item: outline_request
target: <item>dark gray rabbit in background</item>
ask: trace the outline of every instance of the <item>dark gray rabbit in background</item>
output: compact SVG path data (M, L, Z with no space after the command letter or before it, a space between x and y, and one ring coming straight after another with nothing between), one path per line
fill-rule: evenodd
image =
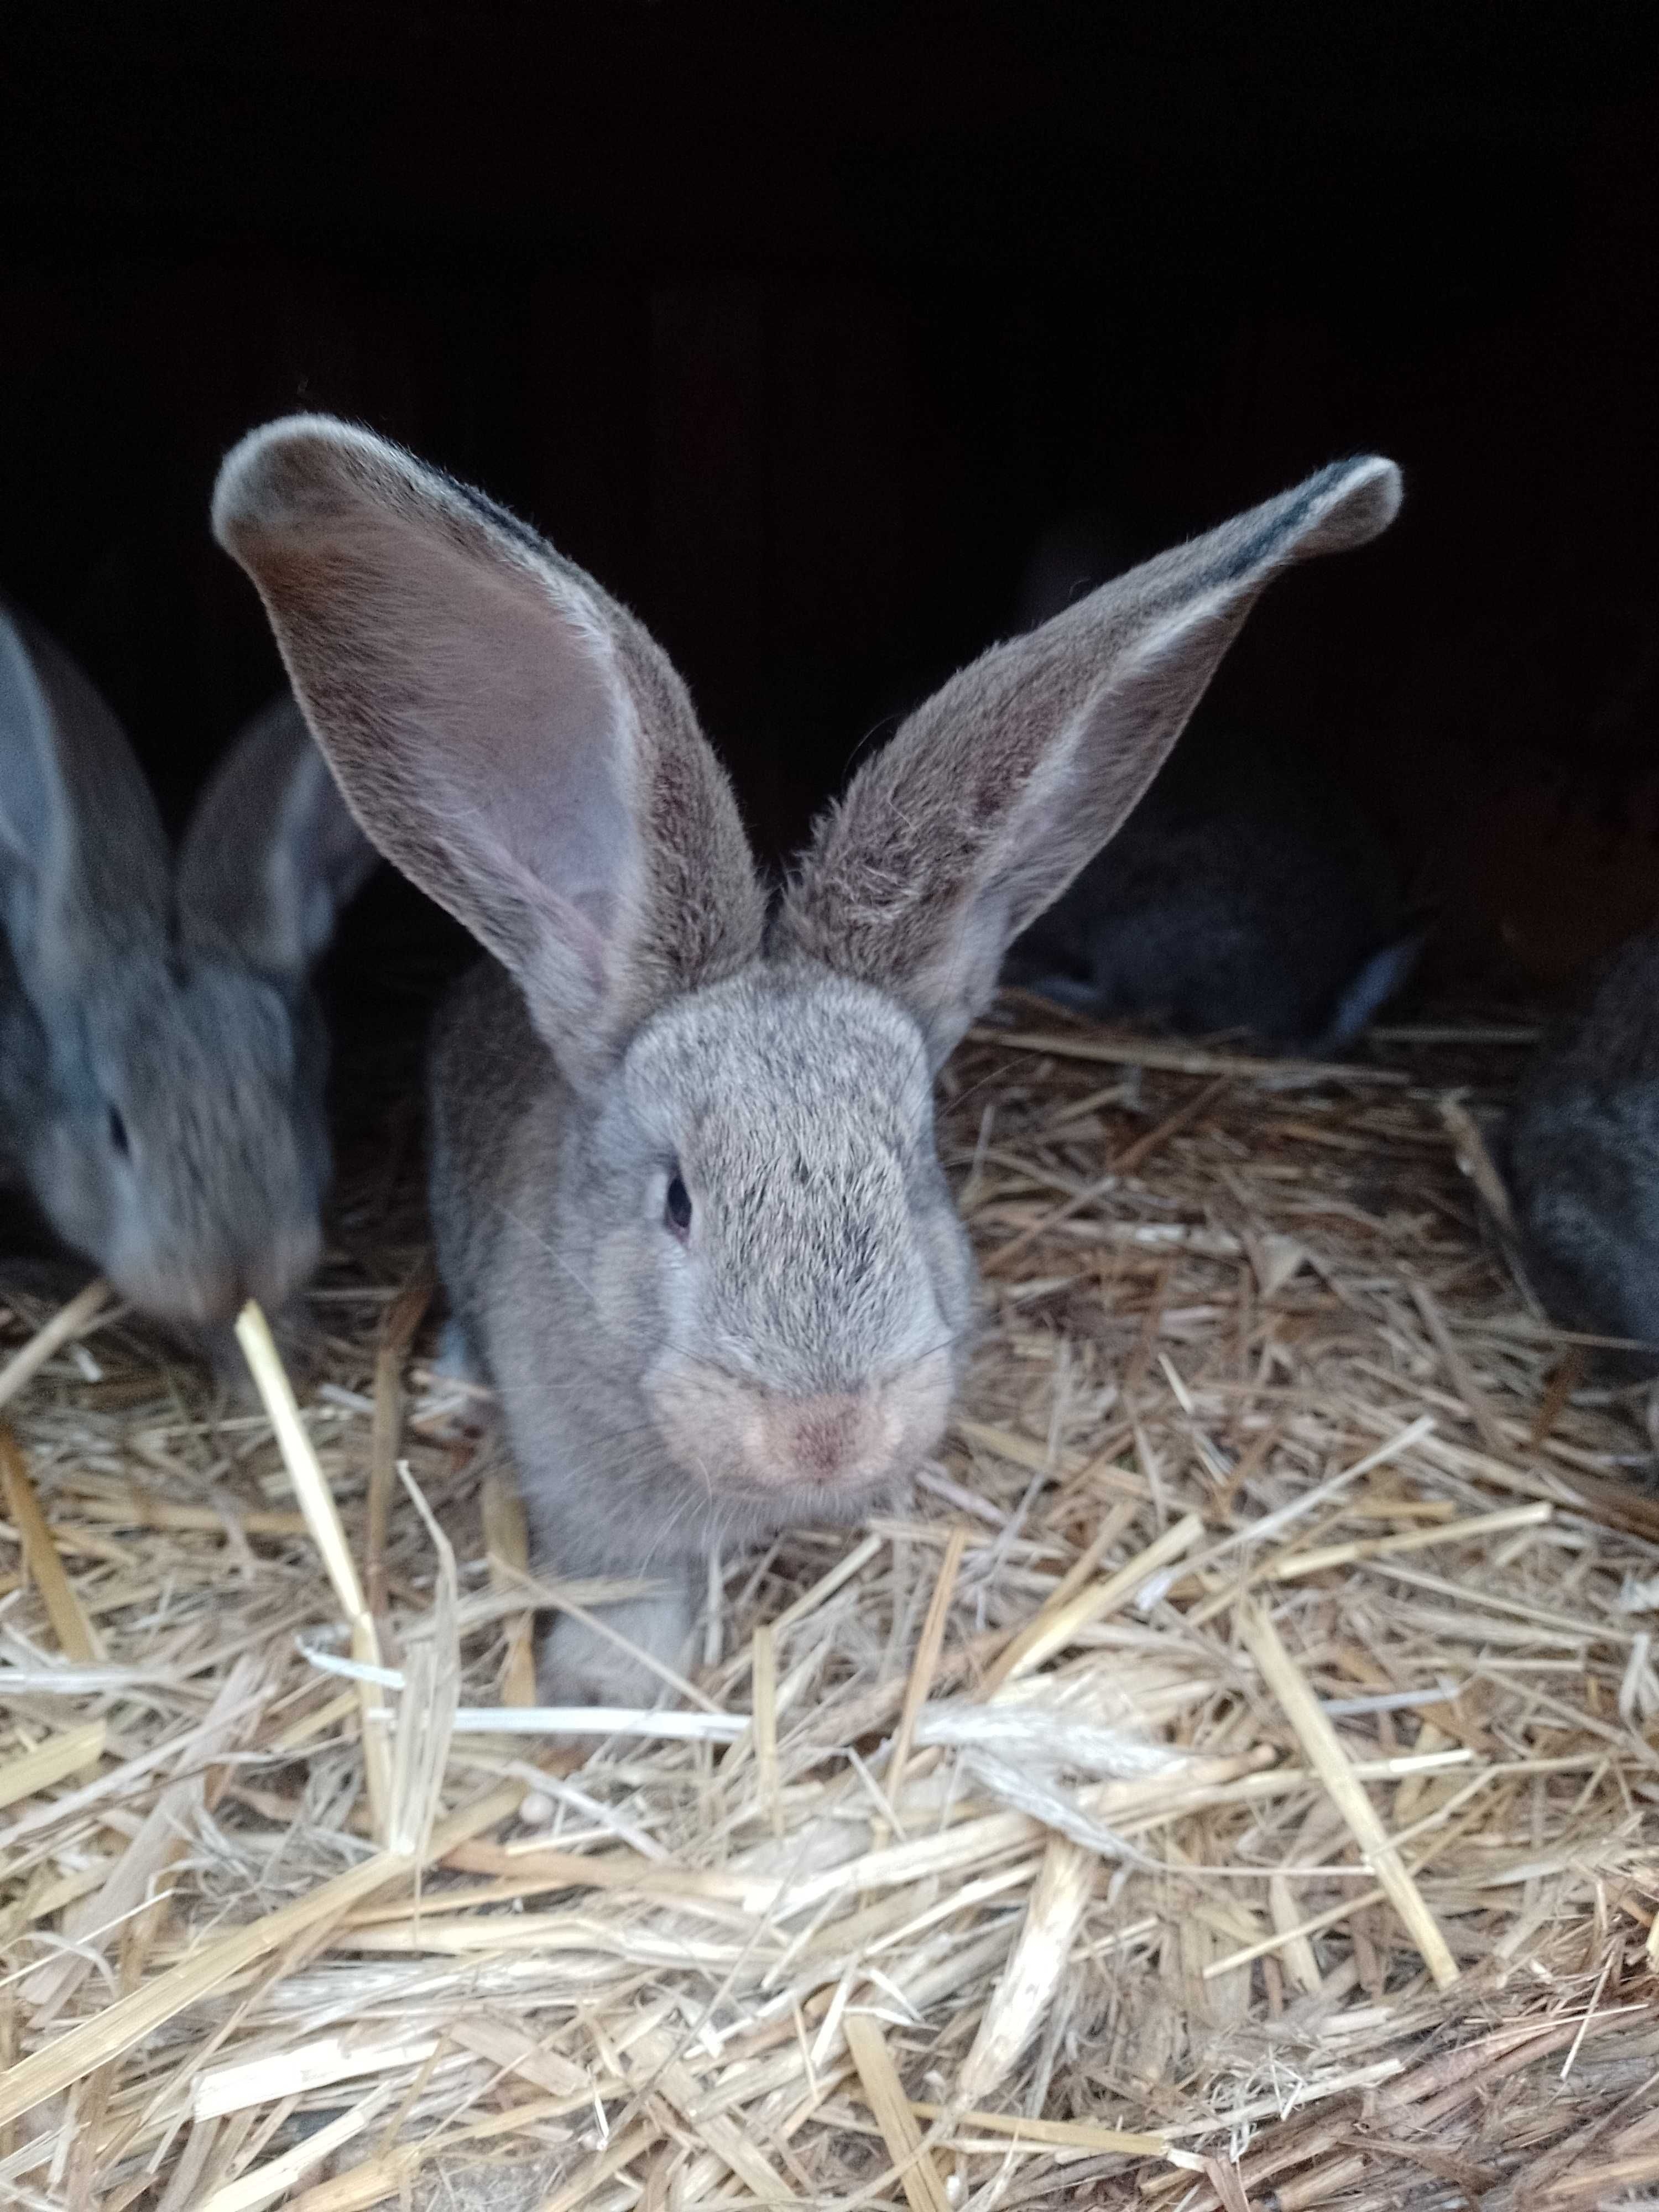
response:
M330 1154L323 1105L327 1038L307 978L344 904L375 862L289 696L247 724L212 777L174 859L148 783L112 713L72 659L27 618L0 608L0 1147L61 1240L93 1261L133 1305L223 1359L233 1348L225 1328L250 1294L276 1314L316 1267Z
M542 1653L543 1693L556 1703L649 1698L683 1653L713 1549L798 1523L859 1519L940 1441L972 1321L972 1260L935 1149L931 1078L994 990L1006 948L1130 815L1264 585L1296 560L1364 543L1393 519L1401 486L1387 460L1346 462L1132 573L954 677L852 781L770 915L729 787L672 667L636 619L505 511L364 431L325 417L293 417L250 434L223 465L213 508L217 535L257 582L307 715L370 836L495 956L463 983L440 1019L432 1075L433 1197L441 1264L463 1341L499 1398L544 1569L659 1579L661 1592L555 1628Z
M1397 874L1379 836L1334 775L1303 750L1201 716L1186 733L1120 833L1011 949L1003 979L1098 1018L1159 1021L1188 1036L1243 1031L1269 1045L1304 1052L1329 1053L1349 1042L1411 975L1425 933L1409 924ZM1045 534L1024 575L1021 612L1028 623L1051 618L1085 586L1095 587L1113 562L1110 533L1080 520Z
M1586 1003L1549 1036L1520 1082L1502 1146L1527 1273L1550 1314L1567 1327L1650 1347L1610 1362L1633 1372L1659 1369L1659 927L1631 939L1606 964Z

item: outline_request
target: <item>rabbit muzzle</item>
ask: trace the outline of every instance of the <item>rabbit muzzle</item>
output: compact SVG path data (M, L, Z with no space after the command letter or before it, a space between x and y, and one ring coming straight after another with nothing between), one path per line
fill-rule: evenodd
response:
M707 1481L712 1491L757 1495L849 1498L880 1489L913 1471L937 1444L943 1432L952 1388L950 1361L940 1353L855 1390L784 1391L699 1362L678 1361L651 1379L649 1393L660 1431L675 1462Z
M257 1300L270 1316L279 1312L314 1270L320 1255L320 1234L313 1224L275 1234L256 1249L174 1259L168 1255L151 1255L110 1268L116 1288L137 1310L157 1321L192 1330L213 1329L231 1324L250 1298Z

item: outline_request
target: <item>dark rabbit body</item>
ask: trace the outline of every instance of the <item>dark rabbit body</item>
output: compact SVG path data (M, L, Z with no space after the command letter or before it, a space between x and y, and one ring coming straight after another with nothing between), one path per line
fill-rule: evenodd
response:
M659 1580L659 1589L586 1625L562 1620L543 1650L543 1692L556 1702L646 1698L681 1657L712 1550L794 1523L858 1518L920 1466L941 1439L972 1319L972 1265L934 1143L931 1077L994 990L1006 945L1066 884L1134 807L1261 587L1291 562L1374 537L1398 506L1398 474L1376 459L1341 465L1129 576L952 678L852 781L770 915L733 801L675 671L635 619L508 514L368 433L324 417L296 417L254 433L227 459L215 497L215 528L259 587L305 713L366 829L392 859L467 925L494 958L446 1007L433 1054L433 1200L441 1264L463 1351L496 1389L544 1566Z
M1122 830L1011 949L1004 979L1099 1018L1156 1021L1189 1036L1244 1030L1265 1043L1304 1051L1331 1051L1350 1040L1411 974L1423 935L1408 925L1397 872L1376 830L1334 772L1307 751L1199 713ZM1048 531L1032 553L1021 588L1020 615L1027 624L1051 618L1113 567L1114 532L1092 517Z
M113 715L79 669L35 624L0 609L0 1139L10 1165L61 1240L92 1261L140 1310L218 1350L220 1332L251 1294L277 1310L316 1265L330 1153L322 1103L328 1043L307 978L341 905L363 879L375 856L347 812L291 697L283 697L247 725L209 783L175 859L144 777Z
M1011 950L1004 979L1103 1018L1152 1019L1189 1036L1243 1031L1273 1045L1310 1052L1333 1051L1352 1039L1411 974L1423 939L1408 923L1397 875L1383 845L1350 796L1316 761L1224 725L1201 720L1190 728L1125 828Z
M1528 1276L1550 1313L1568 1328L1652 1346L1652 1352L1626 1354L1623 1364L1649 1371L1659 1364L1659 928L1630 939L1607 963L1584 1006L1547 1040L1518 1087L1504 1146L1507 1174Z

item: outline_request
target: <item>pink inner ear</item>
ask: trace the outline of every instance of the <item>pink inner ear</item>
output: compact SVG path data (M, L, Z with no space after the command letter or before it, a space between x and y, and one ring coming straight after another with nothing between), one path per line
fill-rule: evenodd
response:
M477 936L520 981L540 1030L569 1073L600 1061L624 1030L688 979L754 957L763 922L761 896L729 789L702 738L683 686L648 635L595 585L486 501L346 426L296 421L256 434L228 461L216 501L216 528L260 586L306 712L361 824L382 851Z
M507 913L533 914L554 963L603 988L616 933L637 891L638 835L633 818L633 716L602 622L581 605L561 605L561 580L468 546L378 513L339 534L307 581L304 597L327 605L326 623L291 628L301 688L310 691L346 787L371 834L504 957L512 940L522 962L530 950ZM435 848L441 882L419 867L421 846ZM351 712L331 714L331 695Z
M469 817L478 839L501 848L531 876L605 926L633 855L629 712L604 632L561 607L541 579L512 569L492 572L447 547L438 555L425 538L392 588L404 605L382 631L403 662L400 676L408 723L418 724L434 784L445 793L445 812Z

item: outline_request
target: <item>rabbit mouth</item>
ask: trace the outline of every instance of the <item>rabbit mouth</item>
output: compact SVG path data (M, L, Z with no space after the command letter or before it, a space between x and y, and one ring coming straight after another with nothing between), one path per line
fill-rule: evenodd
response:
M280 1310L314 1270L320 1254L320 1237L313 1226L307 1225L276 1235L256 1254L168 1263L157 1259L125 1266L112 1263L109 1272L117 1289L136 1309L160 1323L191 1333L227 1328L250 1298L255 1298L271 1314Z
M793 1393L777 1390L703 1363L679 1358L659 1369L647 1384L660 1432L675 1462L721 1494L759 1502L799 1497L817 1506L864 1500L913 1473L942 1435L949 1399L948 1371L936 1376L915 1368L857 1391Z

